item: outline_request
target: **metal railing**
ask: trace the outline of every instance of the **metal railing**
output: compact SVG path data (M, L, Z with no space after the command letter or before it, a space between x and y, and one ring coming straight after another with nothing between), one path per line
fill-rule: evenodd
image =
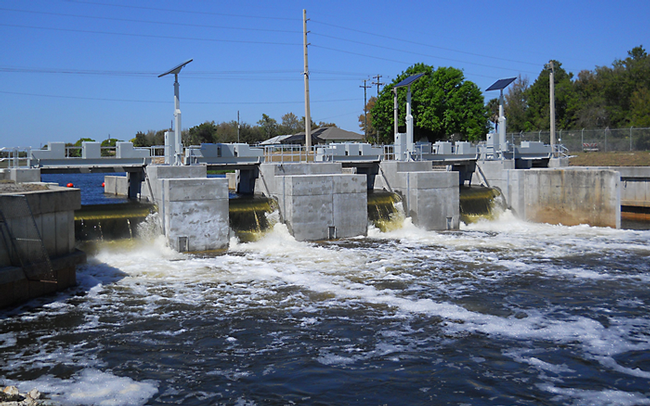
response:
M264 162L303 162L314 161L315 153L317 146L312 146L308 152L305 146L297 144L283 144L279 145L270 145L264 146Z
M556 139L558 144L563 144L569 151L576 152L581 151L590 152L603 151L601 152L624 151L645 151L650 150L650 128L640 128L631 127L625 128L609 129L611 128L599 129L556 130ZM522 141L540 141L550 145L550 132L541 130L532 132L508 133L507 138L513 143L517 144Z

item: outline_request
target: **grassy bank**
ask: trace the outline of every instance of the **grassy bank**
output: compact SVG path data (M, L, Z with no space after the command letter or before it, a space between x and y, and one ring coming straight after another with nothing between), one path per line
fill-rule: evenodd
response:
M650 166L650 151L632 151L630 152L572 152L571 155L576 155L569 159L570 166Z

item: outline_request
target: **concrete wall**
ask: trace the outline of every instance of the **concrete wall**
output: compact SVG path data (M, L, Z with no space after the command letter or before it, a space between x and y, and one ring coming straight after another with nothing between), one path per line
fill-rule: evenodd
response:
M573 167L540 169L512 169L509 161L480 161L477 163L487 178L489 186L499 188L513 211L518 217L528 221L570 225L585 224L620 228L621 212L621 184L619 171L609 169ZM477 176L473 182L478 183Z
M229 238L229 206L228 181L224 178L207 178L207 170L205 165L185 166L151 165L147 167L146 173L147 177L143 182L141 189L144 196L157 205L161 218L163 232L167 239L169 246L178 251L202 251L228 248Z
M277 196L282 217L292 234L297 240L304 241L322 240L330 238L343 238L366 235L368 222L367 207L367 188L365 175L342 174L322 174L320 175L303 175L281 176L276 178L279 190Z
M525 218L530 221L568 225L588 224L594 226L620 228L620 176L618 172L606 170L552 169L545 170L530 170L525 173Z
M619 172L621 177L621 206L645 207L646 208L650 207L650 167L602 167L594 169L611 170Z
M207 167L204 165L182 166L160 165L148 165L146 168L146 175L141 188L142 198L146 199L155 204L159 204L162 199L162 184L157 180L167 179L207 178Z
M389 191L398 193L403 197L407 216L411 217L415 225L426 230L437 230L458 229L460 221L459 172L449 171L432 171L432 162L408 162L388 161L381 163L380 175L377 179L376 188L383 188Z
M223 178L190 178L186 179L162 179L162 203L159 208L163 221L163 229L170 247L178 251L203 251L228 248L229 239L229 201L227 180Z
M26 191L19 193L25 196L34 219L29 216L23 198L11 197L12 193L0 194L0 206L7 222L6 226L16 238L22 237L21 233L29 233L28 238L38 237L28 232L36 226L51 264L56 283L44 282L37 279L48 279L53 275L30 275L29 279L18 262L10 258L11 243L0 236L0 308L69 287L76 284L76 266L86 260L85 254L75 249L74 210L80 209L80 190L51 186L50 190ZM44 260L41 244L33 241L19 245L27 263Z
M17 183L30 182L41 182L41 172L39 168L9 168L10 176L10 180L11 180Z
M104 193L109 194L120 196L127 196L129 187L128 176L120 176L108 175L104 177Z
M366 235L368 218L367 211L367 176L350 173L343 173L342 163L301 163L281 164L265 163L260 166L260 175L256 185L256 192L274 198L278 201L281 217L295 238L302 241L322 240L330 238L343 238Z

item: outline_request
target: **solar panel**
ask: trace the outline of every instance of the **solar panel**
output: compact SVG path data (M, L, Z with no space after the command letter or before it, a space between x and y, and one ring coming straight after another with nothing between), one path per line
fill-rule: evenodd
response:
M516 80L516 77L511 78L501 79L497 81L488 88L487 87L486 91L498 90L501 90L505 88L514 81Z
M424 75L426 74L424 73L420 73L408 77L400 82L394 86L394 88L398 88L407 86L411 84L418 79Z
M164 73L159 75L158 77L161 77L170 74L178 74L183 67L193 61L193 59L190 59L186 61L173 68L168 71Z

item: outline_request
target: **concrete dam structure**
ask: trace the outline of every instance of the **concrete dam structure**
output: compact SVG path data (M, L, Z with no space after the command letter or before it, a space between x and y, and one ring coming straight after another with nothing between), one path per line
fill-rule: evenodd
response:
M80 208L80 191L51 185L0 183L0 308L67 288L76 284L76 265L86 262L86 255L75 247L74 211Z
M170 246L179 251L199 251L226 249L229 243L229 184L238 193L262 195L276 200L280 218L296 239L305 241L362 236L367 233L368 191L381 190L400 195L406 216L411 217L415 225L427 230L451 230L460 228L460 186L482 185L499 189L507 204L519 217L530 221L620 227L622 201L635 203L646 200L646 195L621 199L621 182L630 193L645 184L635 174L627 175L623 182L619 172L610 167L600 170L581 168L545 168L567 162L560 159L552 159L549 148L540 143L528 142L513 146L493 135L483 144L476 146L466 143L438 142L434 144L408 143L400 147L400 153L409 159L397 160L378 147L359 143L333 144L316 148L313 162L273 162L276 156L266 155L264 150L243 144L204 144L185 149L181 165L155 164L148 150L135 148L129 143L119 143L115 156L102 157L96 143L83 143L80 158L67 157L62 143L49 143L48 150L31 151L32 166L11 169L8 174L13 180L38 181L41 173L58 171L127 172L127 176L106 176L105 192L150 202L158 208L162 230ZM207 177L207 169L222 169L235 172L229 179Z

